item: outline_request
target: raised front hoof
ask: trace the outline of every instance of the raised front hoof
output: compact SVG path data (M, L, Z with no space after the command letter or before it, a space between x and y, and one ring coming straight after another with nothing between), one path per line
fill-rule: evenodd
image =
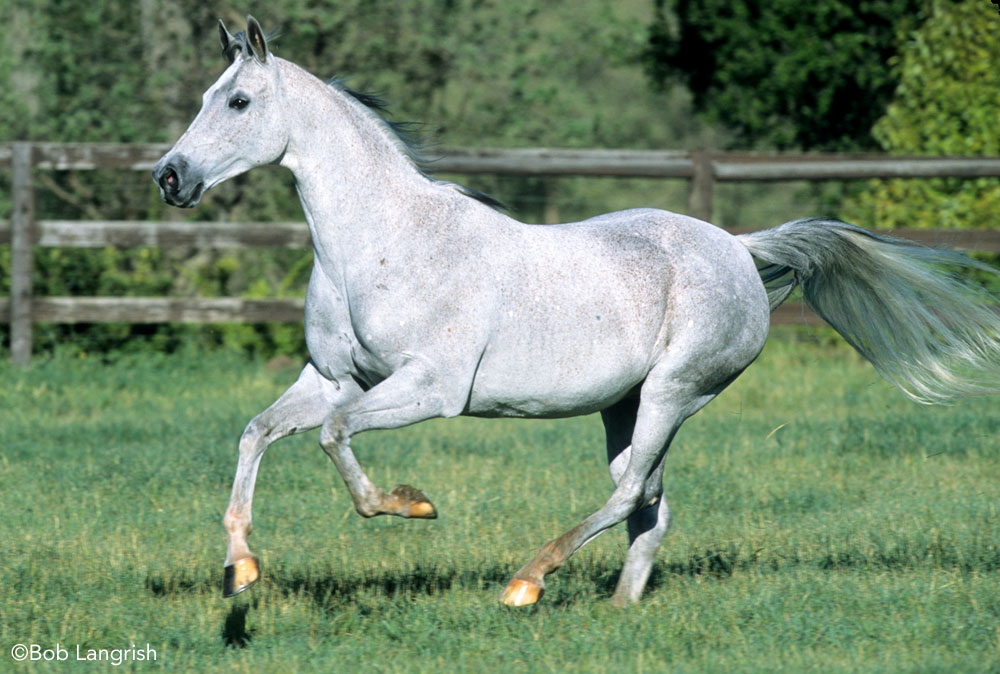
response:
M542 596L544 592L544 588L540 585L531 581L515 578L510 581L501 596L501 602L506 605L515 607L532 605L538 601Z
M259 560L255 557L246 557L226 566L224 570L223 597L230 598L241 593L254 585L260 578Z
M398 502L398 506L402 515L408 518L437 519L437 511L426 495L421 491L409 485L398 485L390 492L390 497Z

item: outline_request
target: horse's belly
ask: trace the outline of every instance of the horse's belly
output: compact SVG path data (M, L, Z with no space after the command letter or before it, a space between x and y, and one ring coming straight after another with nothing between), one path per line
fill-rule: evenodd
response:
M641 382L641 378L635 381L613 381L600 385L567 389L554 389L543 386L530 386L510 387L495 391L473 391L465 415L482 417L551 418L571 417L588 414L602 410L634 391Z
M629 394L642 382L648 372L652 355L647 349L642 353L630 353L619 344L600 343L597 339L593 344L580 344L573 350L530 348L516 351L487 348L476 374L466 413L473 416L496 417L565 417L591 413L605 408Z
M506 417L513 418L560 418L584 415L596 412L606 408L627 395L631 389L627 388L623 390L617 390L582 392L566 392L524 391L517 395L510 391L504 391L502 395L494 396L473 396L465 415L488 418Z

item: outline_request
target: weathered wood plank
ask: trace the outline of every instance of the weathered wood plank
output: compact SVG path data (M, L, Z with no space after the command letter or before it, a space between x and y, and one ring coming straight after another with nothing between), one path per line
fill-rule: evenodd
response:
M90 221L42 220L35 223L37 245L52 247L58 246L81 247L190 246L212 248L258 247L306 247L310 245L308 229L304 222L243 223L223 222ZM894 230L876 230L880 233L912 240L931 246L940 246L958 250L1000 253L1000 230L914 229ZM0 245L11 241L11 222L0 220ZM738 228L729 230L735 234L755 231L759 228Z
M717 154L713 156L714 175L718 181L753 181L757 182L807 180L858 180L879 178L990 177L1000 176L1000 158L982 157L943 158L935 157L900 157L872 156L856 157L832 155L761 155Z
M710 154L706 152L694 152L692 156L693 171L689 183L688 206L688 214L696 218L710 222L713 216L713 197L714 185L713 166Z
M940 247L969 252L987 252L1000 253L1000 230L975 230L941 229L936 230L907 228L892 230L872 230L877 233L908 240L934 247ZM757 231L761 228L735 228L727 230L734 234L741 234Z
M40 221L38 245L46 246L95 247L114 246L124 248L140 246L164 247L185 246L204 248L268 247L304 248L310 245L310 236L305 222L265 222L261 223L211 222L98 221Z
M510 149L488 148L442 148L437 159L428 164L432 172L469 174L492 173L512 175L558 175L684 178L692 176L692 160L686 152L629 150L522 148Z
M189 323L232 323L299 322L303 320L304 299L187 298L167 297L46 297L35 298L34 323L101 323L116 322L145 324L174 322ZM9 318L11 301L0 297L0 319Z
M153 166L170 148L170 144L155 144L141 145L106 143L40 143L35 145L35 159L37 168L63 170L87 170L111 168L138 170L151 170Z
M188 298L152 297L45 297L35 299L34 321L40 323L104 323L108 322L141 323L181 322L185 323L298 322L303 321L304 299ZM825 325L823 321L799 303L787 302L772 314L772 324ZM10 315L10 299L0 297L0 320L8 320Z
M15 143L12 147L12 214L10 226L11 253L10 336L11 359L16 364L26 366L31 362L33 333L33 249L35 236L32 155L32 146L27 143Z
M771 315L771 325L791 325L820 326L827 326L828 324L802 303L797 301L789 301L778 307Z

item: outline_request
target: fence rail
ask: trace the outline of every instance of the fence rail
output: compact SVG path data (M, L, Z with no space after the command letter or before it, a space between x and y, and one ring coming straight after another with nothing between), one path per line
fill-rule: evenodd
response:
M188 246L203 248L252 247L308 247L309 233L303 222L235 223L35 220L33 174L37 170L75 170L116 169L146 171L170 148L166 145L0 143L0 169L11 169L12 219L0 222L0 244L11 243L11 296L0 300L0 320L11 323L11 359L25 365L31 360L32 324L42 322L68 323L251 322L302 320L303 301L299 299L34 297L32 287L33 251L35 246L99 247ZM559 176L599 176L686 179L689 184L688 213L711 221L714 185L719 181L855 180L877 178L1000 177L1000 157L899 157L851 155L808 155L606 150L532 149L444 149L432 168L439 173ZM1000 252L1000 230L897 230L892 233L924 243L972 251ZM820 320L798 304L786 304L771 316L774 323L820 324Z

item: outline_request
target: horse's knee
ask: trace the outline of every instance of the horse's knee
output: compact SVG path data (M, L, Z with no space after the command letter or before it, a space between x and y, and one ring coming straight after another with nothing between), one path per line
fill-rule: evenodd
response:
M244 430L239 443L239 450L241 454L252 453L260 446L264 439L264 432L258 418L254 418L248 424Z
M327 451L346 442L348 438L348 434L346 424L346 420L342 414L336 414L329 417L323 424L321 429L319 443Z

